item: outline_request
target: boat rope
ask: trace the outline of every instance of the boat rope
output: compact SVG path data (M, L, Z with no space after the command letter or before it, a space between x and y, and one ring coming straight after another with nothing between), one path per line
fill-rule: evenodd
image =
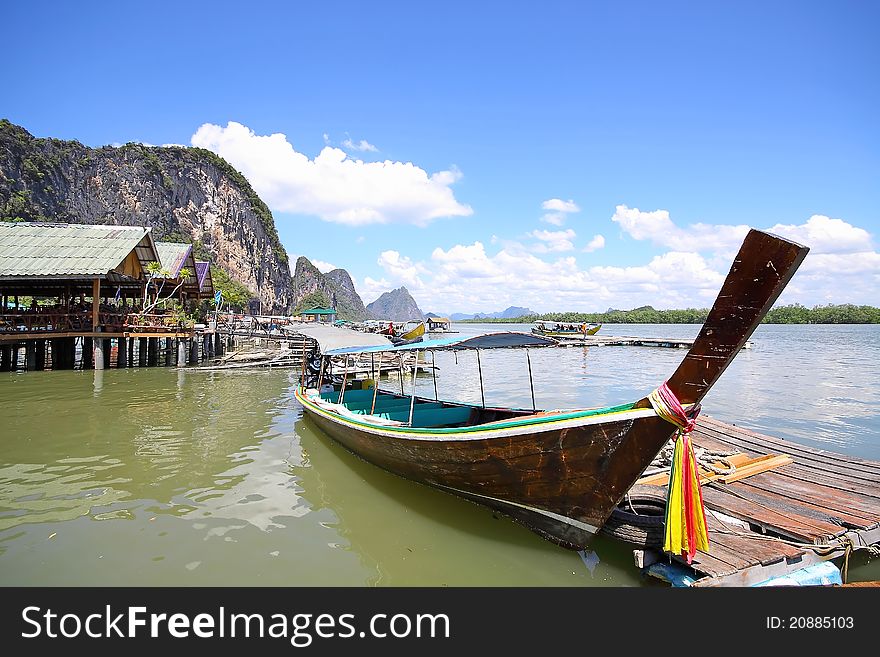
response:
M736 466L728 458L739 452L735 450L725 451L713 450L695 445L694 450L696 461L701 468L721 476L730 475L736 471ZM660 451L643 475L650 475L657 474L671 470L673 459L675 440L671 439ZM716 463L721 463L725 467L719 467Z
M695 427L700 408L699 404L694 404L687 413L665 381L647 397L658 416L677 427L667 493L667 503L665 521L664 551L674 554L681 554L689 565L698 551L709 552L709 542L698 468L690 435Z

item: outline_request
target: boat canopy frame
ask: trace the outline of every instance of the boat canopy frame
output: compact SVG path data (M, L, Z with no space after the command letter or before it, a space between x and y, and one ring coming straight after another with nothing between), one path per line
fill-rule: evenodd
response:
M496 332L464 338L453 338L432 340L403 345L356 346L331 349L322 354L322 361L318 381L322 381L326 361L335 356L345 356L345 366L339 403L343 403L345 389L348 378L348 355L371 354L371 376L373 376L373 357L376 353L395 352L416 352L416 361L412 366L412 385L408 426L412 425L416 388L416 374L418 366L418 351L428 351L432 352L432 373L434 386L435 400L439 401L437 392L436 369L434 362L434 351L460 351L469 350L476 351L482 408L486 408L485 396L480 355L481 349L525 349L533 411L537 410L535 399L530 356L528 349L555 346L559 344L555 339L522 332ZM403 353L399 353L400 365L401 397L405 396L403 388ZM371 414L374 412L379 382L374 378L374 391Z

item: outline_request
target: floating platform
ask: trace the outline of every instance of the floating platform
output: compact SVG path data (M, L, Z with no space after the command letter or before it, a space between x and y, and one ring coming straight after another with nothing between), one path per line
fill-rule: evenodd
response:
M560 346L632 346L690 349L695 341L691 339L638 337L630 336L602 336L598 334L574 337L557 337ZM746 341L743 348L748 349L753 347L752 341Z
M692 436L694 445L714 451L737 451L754 458L771 455L787 455L792 461L724 484L720 479L702 482L702 491L709 531L709 553L698 552L689 567L684 558L671 556L650 550L636 550L636 563L645 570L677 585L700 586L751 586L775 582L788 583L824 562L846 556L847 552L880 544L880 463L807 447L793 442L757 433L701 415ZM678 573L677 581L666 576L670 566Z

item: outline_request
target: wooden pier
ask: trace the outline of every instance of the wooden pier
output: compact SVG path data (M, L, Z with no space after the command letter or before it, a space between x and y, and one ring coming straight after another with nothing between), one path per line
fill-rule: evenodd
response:
M653 347L689 349L693 345L694 339L664 338L655 338L628 336L584 335L574 337L558 337L559 346L569 347L574 346L630 346ZM752 341L747 341L742 348L746 349L753 347Z
M672 559L678 566L692 570L693 586L748 586L786 575L810 565L847 556L850 551L880 544L880 463L811 448L789 441L757 433L701 415L692 437L696 446L715 451L736 451L753 458L770 455L788 455L792 462L727 483L716 479L703 482L702 491L709 531L709 553L698 552L690 567L680 556ZM653 563L669 562L668 555L642 550L636 552L636 562L650 573Z

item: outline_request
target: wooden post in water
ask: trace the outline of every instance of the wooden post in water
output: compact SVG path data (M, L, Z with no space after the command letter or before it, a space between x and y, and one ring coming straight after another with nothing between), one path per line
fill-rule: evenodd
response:
M177 367L185 367L187 363L187 356L186 343L184 339L178 338L177 341Z
M100 321L100 279L96 277L93 281L92 300L92 331L96 333L99 329Z
M138 339L138 367L144 367L147 365L148 345L148 340L145 336Z
M197 365L199 362L199 340L194 336L189 340L190 350L190 355L189 360L190 364Z
M26 350L26 371L34 371L36 368L36 346L35 341L31 340L26 342L25 348Z
M128 352L127 348L128 344L128 340L125 336L117 338L117 369L123 369L127 367L128 363Z
M94 346L94 369L99 370L105 369L105 353L104 349L105 343L104 339L97 338L93 340Z
M174 353L174 340L171 338L164 338L164 366L171 366L173 363L175 354Z
M131 337L127 338L128 343L127 347L128 367L134 367L135 339Z
M148 366L158 366L158 338L147 338L148 348Z
M35 340L36 350L36 365L35 369L38 371L41 371L45 369L46 357L46 340Z
M4 344L0 346L0 371L11 371L12 349L11 345Z
M82 352L81 356L82 368L83 370L92 369L94 361L93 360L93 337L82 337Z
M101 295L99 278L93 279L92 302L92 332L96 333L100 331L100 303ZM94 369L104 369L105 365L104 358L103 343L100 340L94 341Z

